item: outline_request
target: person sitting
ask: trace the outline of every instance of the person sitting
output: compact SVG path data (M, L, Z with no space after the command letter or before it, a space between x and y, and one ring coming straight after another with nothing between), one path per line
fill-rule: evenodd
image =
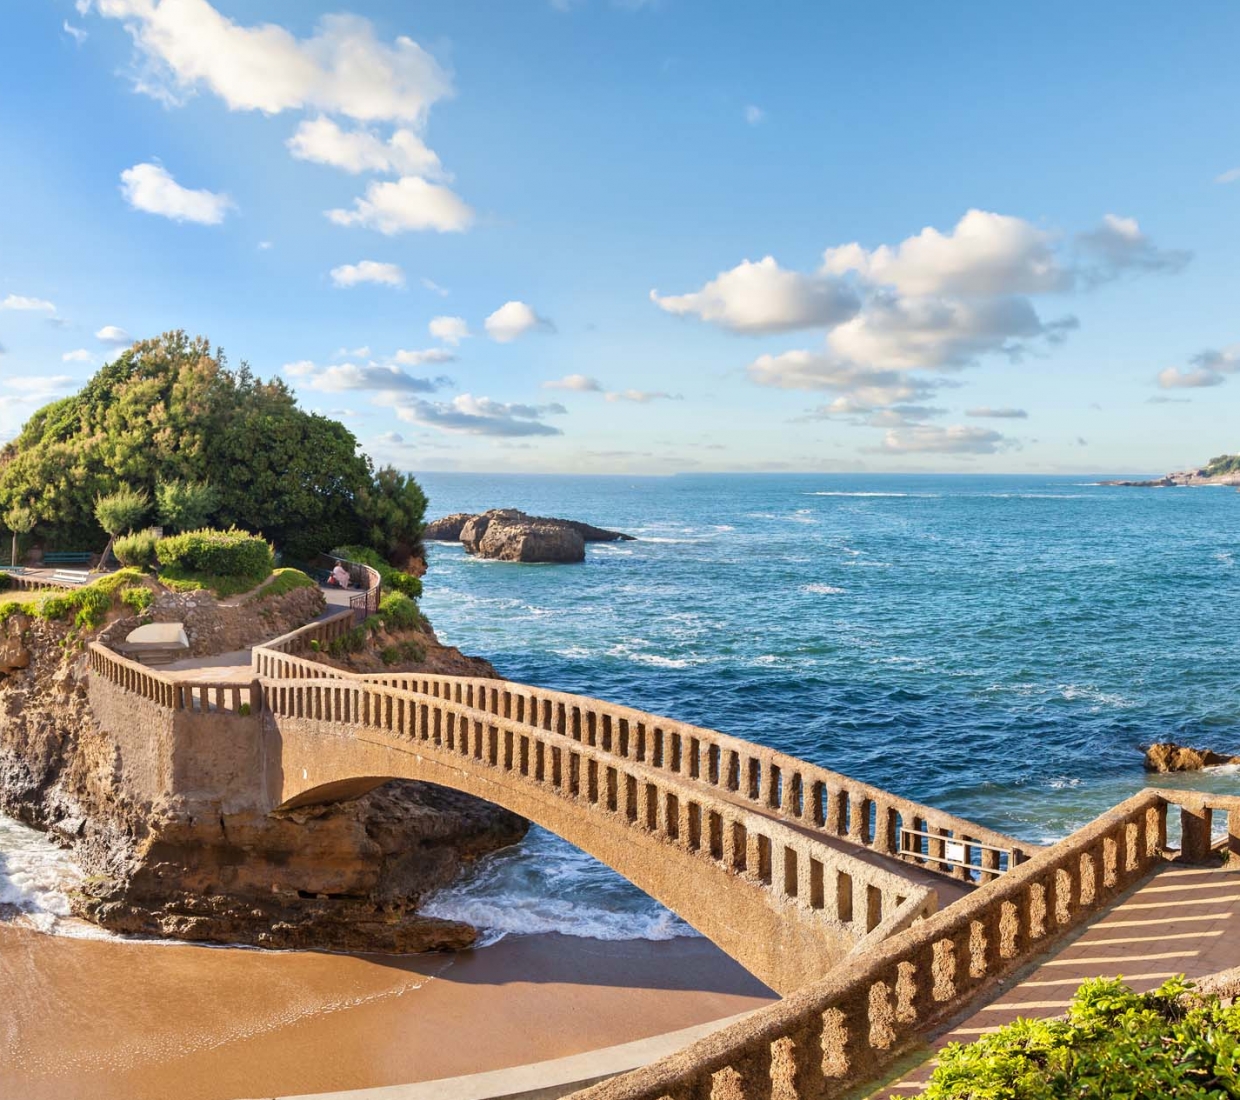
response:
M344 589L350 588L350 576L348 571L341 562L337 562L330 575L328 581L328 585Z

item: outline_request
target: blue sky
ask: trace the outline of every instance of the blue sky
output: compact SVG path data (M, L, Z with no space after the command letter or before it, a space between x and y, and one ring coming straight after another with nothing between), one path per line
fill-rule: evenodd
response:
M1160 471L1232 450L1240 385L1240 127L1235 112L1240 9L1232 5L948 5L709 0L341 0L34 0L7 7L0 84L0 435L10 437L37 404L77 387L124 342L177 327L205 335L263 375L283 375L307 406L344 418L371 454L407 469L666 473L703 470Z

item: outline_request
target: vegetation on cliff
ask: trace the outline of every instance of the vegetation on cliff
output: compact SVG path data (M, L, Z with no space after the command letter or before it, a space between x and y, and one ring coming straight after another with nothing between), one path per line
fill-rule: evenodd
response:
M1205 477L1218 477L1233 474L1240 473L1240 454L1224 454L1211 459L1205 468Z
M1100 978L1081 985L1065 1018L1053 1020L1019 1020L969 1045L953 1044L944 1049L922 1100L1058 1100L1069 1096L1122 1100L1141 1097L1187 1100L1240 1096L1240 1004L1224 1005L1216 997L1197 995L1183 979L1171 979L1153 992L1138 995L1117 979Z
M308 558L330 546L355 543L374 548L387 559L403 563L419 547L426 500L415 480L390 468L375 470L369 458L357 452L357 439L341 423L301 409L282 380L258 380L245 364L231 370L221 350L212 350L208 341L179 331L136 343L99 370L81 391L36 411L17 438L0 450L0 515L22 515L14 509L26 509L33 517L33 537L58 551L100 548L106 540L97 507L120 493L155 507L159 521L178 531L210 524L259 532L294 557ZM105 514L120 535L138 525L130 518Z
M45 621L72 621L75 627L92 630L102 625L108 613L118 602L137 612L145 610L151 604L152 594L140 570L127 568L103 576L90 584L72 589L23 594L21 599L7 599L0 603L0 624L5 623L14 614L23 613Z

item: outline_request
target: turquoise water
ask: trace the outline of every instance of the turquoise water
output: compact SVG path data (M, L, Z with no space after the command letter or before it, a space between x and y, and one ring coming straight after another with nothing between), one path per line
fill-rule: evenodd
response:
M1240 495L1225 489L1140 490L1096 486L1088 478L846 475L573 478L436 474L423 476L433 515L503 506L585 520L638 535L637 543L592 545L584 566L525 566L473 560L456 545L432 544L423 606L443 640L490 659L509 678L619 701L770 745L1029 840L1042 842L1061 837L1144 784L1140 747L1166 739L1240 754L1236 613L1240 603ZM617 910L633 914L634 935L665 934L670 927L623 883L548 836L536 835L526 849L487 863L443 904L494 925L559 927ZM1235 769L1178 779L1180 785L1240 791Z

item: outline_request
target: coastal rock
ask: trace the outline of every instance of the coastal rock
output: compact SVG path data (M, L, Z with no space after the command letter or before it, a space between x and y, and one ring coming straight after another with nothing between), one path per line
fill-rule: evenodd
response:
M27 650L28 666L0 679L0 810L46 832L70 849L87 876L73 911L115 931L223 943L246 943L265 947L397 952L458 949L474 943L477 932L467 924L422 916L416 909L428 892L448 884L472 859L520 840L528 827L525 820L489 803L428 785L396 780L353 800L302 808L295 813L267 814L232 803L210 790L153 798L137 797L121 783L122 749L96 720L86 693L90 673L78 639L67 645L70 625L13 615L0 628L0 651ZM168 602L166 609L191 607L199 625L199 644L211 653L238 643L230 610L198 600ZM419 631L426 649L416 654L438 670L483 676L495 670L436 642L428 626ZM274 619L297 626L299 615L281 601ZM113 622L105 633L125 634L138 620L131 617Z
M434 522L427 527L424 538L434 540L459 540L470 554L495 560L532 563L537 562L567 563L584 561L585 543L595 541L631 541L634 537L578 521L534 516L512 509L496 509L476 515L455 514Z
M1144 767L1147 771L1162 773L1189 771L1196 771L1209 767L1232 764L1240 764L1240 756L1225 756L1209 750L1195 749L1168 742L1152 744L1145 750Z

